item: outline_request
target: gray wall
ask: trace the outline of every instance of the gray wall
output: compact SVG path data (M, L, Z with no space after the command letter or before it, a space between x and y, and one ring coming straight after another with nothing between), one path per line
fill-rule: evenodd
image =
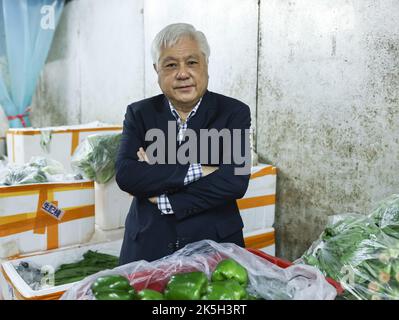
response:
M254 128L256 123L256 88L257 70L258 0L193 0L189 1L181 0L145 0L144 5L145 57L146 61L145 68L145 94L149 96L160 93L156 74L153 69L150 48L152 40L163 27L171 23L182 22L191 23L199 30L203 31L207 37L211 50L209 62L209 90L232 96L242 101L250 106Z
M345 212L367 213L375 202L394 192L398 192L399 139L399 0L261 0L259 9L257 0L184 1L180 0L74 0L67 5L35 97L33 120L34 125L50 125L79 123L97 120L120 123L128 103L159 92L149 53L149 44L156 31L166 24L177 21L191 22L207 33L211 46L210 75L210 89L241 99L250 105L254 124L257 124L257 150L263 162L275 164L279 168L276 216L277 254L289 259L297 258L319 235L329 215ZM261 40L258 44L258 22Z
M40 126L85 123L97 120L112 123L121 124L128 104L133 101L143 99L144 93L143 11L143 0L73 0L66 5L55 34L52 47L38 86L33 103L32 122L33 126Z
M352 1L306 0L289 1L275 0L261 0L260 25L261 37L259 66L258 121L257 149L260 157L278 167L277 215L276 220L278 254L291 259L298 257L321 232L328 216L336 213L355 212L366 213L372 208L375 202L392 193L399 192L399 7L399 1L356 0Z

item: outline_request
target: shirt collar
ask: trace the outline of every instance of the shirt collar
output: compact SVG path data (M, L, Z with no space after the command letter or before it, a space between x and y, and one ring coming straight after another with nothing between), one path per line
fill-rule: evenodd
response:
M198 109L202 100L202 96L199 101L192 110L188 116L186 120L187 123L188 121L188 120L194 116ZM173 115L176 119L177 121L181 120L181 119L177 111L174 107L170 101L171 100L168 100L169 106L171 111Z

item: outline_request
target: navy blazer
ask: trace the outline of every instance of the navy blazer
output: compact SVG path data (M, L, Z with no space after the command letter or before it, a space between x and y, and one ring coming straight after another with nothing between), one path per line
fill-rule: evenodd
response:
M219 164L211 163L210 146L208 150L208 162L202 165L216 165L220 168L211 174L185 186L183 182L190 164L170 164L166 156L166 164L150 164L138 161L137 152L140 147L146 148L153 142L145 140L145 134L150 129L159 128L166 134L165 151L169 150L168 139L168 121L176 121L171 112L166 97L162 94L132 104L127 107L120 146L116 163L116 180L120 188L134 196L125 224L125 234L120 256L120 265L143 259L143 260L152 261L168 255L189 243L205 239L209 239L219 242L231 242L244 247L242 228L243 224L237 205L236 200L243 197L247 189L250 174L236 175L233 170L241 165L232 160L230 164L224 164L222 142L219 147ZM187 123L189 128L200 134L200 129L249 129L251 120L249 107L238 100L215 93L206 90L197 112ZM149 203L148 198L166 193L175 214L162 215L156 204ZM244 151L244 143L249 144L249 137L242 134L241 139L242 154ZM172 140L178 145L176 137ZM198 160L200 155L198 141Z

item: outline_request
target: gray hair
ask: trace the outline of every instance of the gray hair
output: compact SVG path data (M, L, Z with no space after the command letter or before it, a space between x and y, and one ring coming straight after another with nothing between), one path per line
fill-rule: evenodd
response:
M157 65L159 60L162 48L166 48L171 47L177 43L181 38L185 37L189 37L197 42L201 51L204 55L207 63L209 62L210 48L208 42L204 33L195 29L192 25L185 23L174 23L176 24L171 24L162 29L156 36L152 42L151 53L154 65Z

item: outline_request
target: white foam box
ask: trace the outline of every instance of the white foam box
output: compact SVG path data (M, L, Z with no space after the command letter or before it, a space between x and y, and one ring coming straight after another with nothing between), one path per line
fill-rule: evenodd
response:
M85 180L60 183L46 183L9 186L0 186L0 259L38 251L47 250L88 242L95 232L94 182ZM61 209L65 213L58 219L43 211L42 207L45 202L53 204L55 208Z
M244 239L246 248L258 249L270 255L275 256L275 232L274 228L266 228L260 230L244 233Z
M121 132L122 126L104 124L96 122L93 123L71 126L50 127L38 128L13 128L8 130L6 137L8 158L10 163L21 165L27 163L35 156L42 156L56 160L63 164L64 168L68 171L72 171L71 164L71 159L74 152L81 142L90 135L98 133L110 133ZM42 132L51 131L51 139L48 145L48 149L41 147Z
M15 268L21 261L24 261L39 266L50 266L55 272L61 264L65 264L77 262L83 259L83 254L90 250L113 255L119 257L122 243L122 240L111 241L77 246L44 252L37 254L29 255L16 259L1 263L0 286L5 300L56 300L60 298L64 292L70 288L74 283L67 284L45 288L40 290L33 290L22 278L18 273Z
M0 137L0 156L6 155L6 137Z
M237 200L238 207L244 224L243 232L246 233L273 227L275 219L276 188L277 168L270 165L265 164L262 164L252 167L250 179L247 191L243 198Z
M95 183L95 222L102 230L111 230L125 227L125 222L133 197L129 194L121 190L117 184L115 178L104 184Z
M95 232L93 236L90 240L89 243L105 242L110 241L114 241L119 239L123 239L124 237L125 227L121 228L109 230L105 230L101 229L98 225L95 225Z

